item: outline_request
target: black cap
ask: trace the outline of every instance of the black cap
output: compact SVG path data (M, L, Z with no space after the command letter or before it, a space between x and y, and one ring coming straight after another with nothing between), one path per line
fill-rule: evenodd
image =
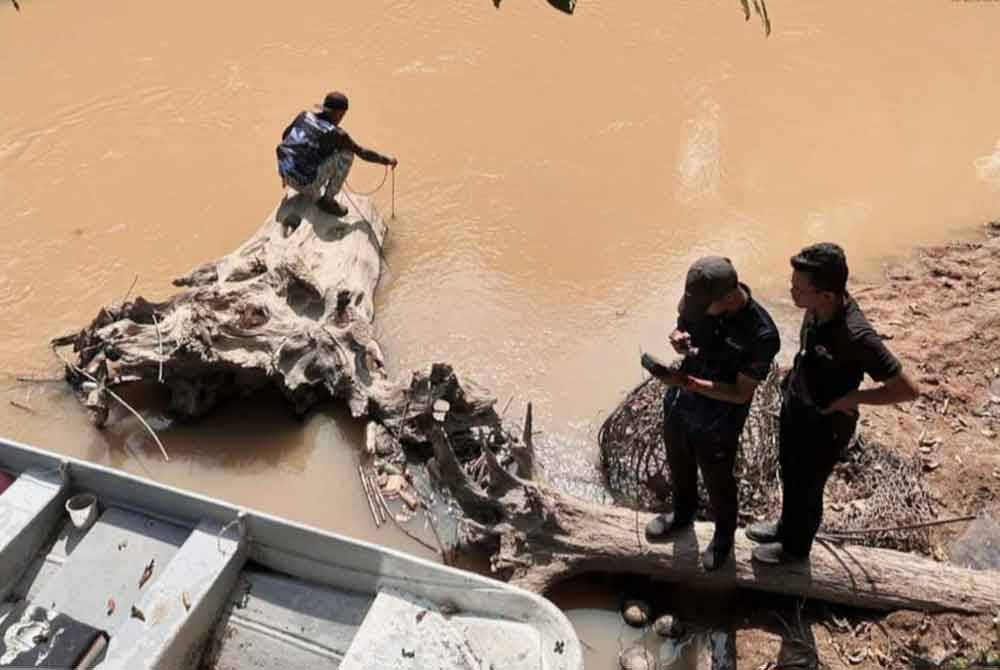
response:
M692 264L687 274L684 295L679 305L679 311L682 318L689 321L697 321L702 318L711 303L724 297L738 287L738 275L730 260L724 257L710 256L699 259Z
M348 109L348 99L346 95L338 91L327 93L321 106L323 111L333 112L342 110L345 111Z
M816 290L842 293L846 288L849 272L844 250L836 243L824 242L811 245L802 249L799 253L790 259L791 264L794 269L809 274L810 282Z

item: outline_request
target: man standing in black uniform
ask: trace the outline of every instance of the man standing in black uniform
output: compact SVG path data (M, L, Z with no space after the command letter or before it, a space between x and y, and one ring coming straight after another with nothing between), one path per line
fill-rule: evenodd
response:
M793 268L791 294L796 306L806 309L801 330L799 351L784 384L780 422L779 454L783 497L780 520L751 524L746 536L760 543L753 551L753 559L764 563L776 564L806 559L822 520L824 485L854 433L860 404L885 405L914 400L920 394L894 355L887 349L846 289L848 269L843 249L834 243L821 243L807 247L790 260ZM876 388L858 390L865 373L879 384Z
M697 473L700 468L716 524L713 539L701 557L706 571L722 566L730 555L737 526L738 490L733 470L739 441L756 385L765 379L780 345L779 333L767 311L752 298L749 287L740 283L729 258L707 257L694 262L688 272L676 330L669 337L674 350L685 355L679 374L645 360L643 365L670 387L664 397L664 438L673 487L673 513L656 516L647 524L646 533L650 539L660 539L679 528L692 525L697 507Z

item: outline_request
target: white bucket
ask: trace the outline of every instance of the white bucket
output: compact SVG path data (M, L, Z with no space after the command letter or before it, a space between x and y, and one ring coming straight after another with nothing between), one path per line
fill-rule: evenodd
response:
M87 493L81 493L73 496L66 501L65 508L69 515L72 523L77 528L83 530L87 529L96 520L97 514L97 498L93 494Z

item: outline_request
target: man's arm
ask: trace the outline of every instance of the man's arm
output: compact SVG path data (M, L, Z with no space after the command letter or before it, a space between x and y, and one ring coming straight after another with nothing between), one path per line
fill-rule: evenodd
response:
M899 373L878 386L873 388L855 390L834 401L822 412L827 414L837 411L852 414L860 404L875 405L887 405L912 401L918 398L920 394L918 386L905 372L901 371Z
M687 382L683 385L683 389L717 400L742 405L750 402L759 381L742 373L738 373L736 384L711 381L688 376Z
M903 371L901 363L888 349L880 337L873 330L867 330L853 342L863 367L867 373L879 386L868 389L857 389L833 401L823 412L827 414L838 411L846 413L854 413L860 404L877 405L886 405L912 401L919 397L919 389L913 380Z
M780 348L780 339L776 330L760 333L753 344L750 354L741 367L734 384L689 377L684 387L687 391L701 394L712 399L735 404L748 404L752 399L755 389L768 376L773 361Z
M385 156L373 150L365 148L359 145L345 132L343 142L345 148L351 151L360 158L365 161L387 165L394 167L397 163L395 158Z

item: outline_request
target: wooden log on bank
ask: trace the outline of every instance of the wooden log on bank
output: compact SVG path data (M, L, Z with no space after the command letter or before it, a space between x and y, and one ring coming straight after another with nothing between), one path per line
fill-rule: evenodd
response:
M510 581L535 592L544 592L560 581L584 573L629 573L649 575L665 580L716 587L736 587L794 595L871 610L910 610L984 613L1000 609L1000 573L964 569L908 553L818 541L808 562L784 566L763 566L751 561L752 543L740 532L736 538L735 559L718 571L708 573L701 568L700 553L711 541L713 526L702 522L666 542L650 544L644 536L644 527L652 515L624 508L589 503L541 484L506 473L490 481L488 506L477 503L483 492L465 476L445 477L470 520L466 527L466 543L492 546L491 566ZM450 445L444 430L430 430L438 460L449 460ZM491 523L484 520L500 510L500 518Z
M495 575L541 593L560 581L583 573L632 573L697 584L740 587L809 597L868 609L985 612L1000 608L1000 579L996 573L970 571L894 551L819 544L807 565L760 568L749 561L750 543L740 534L733 563L714 573L702 571L698 551L709 542L711 529L702 523L668 543L649 545L642 533L649 516L626 508L591 504L547 486L534 461L530 408L522 432L503 425L490 394L441 363L398 383L384 378L381 351L372 334L373 294L381 272L381 248L387 230L368 200L356 198L343 220L321 213L314 206L285 202L241 248L175 282L185 290L160 304L140 299L103 309L86 329L54 341L56 347L72 345L76 360L68 360L66 376L101 426L107 419L110 388L123 383L161 380L171 391L171 410L188 418L202 415L225 397L248 393L270 384L279 388L301 413L326 396L346 399L354 416L368 416L377 424L369 433L373 454L409 452L403 461L423 460L438 489L450 492L459 510L460 548L488 548ZM301 219L294 229L282 223L290 214Z
M65 375L99 426L106 422L109 408L108 389L121 384L143 381L163 383L171 392L170 410L182 417L199 417L225 398L247 394L269 385L280 389L300 414L329 396L346 399L355 417L368 411L367 387L382 375L382 353L373 336L373 295L380 276L382 247L387 228L367 197L356 196L344 203L351 211L339 219L298 198L283 202L258 231L237 250L173 282L184 290L163 302L150 302L141 297L102 309L90 325L78 332L53 340L53 346L74 348Z
M969 570L903 552L818 541L808 562L789 566L762 566L751 561L752 543L739 532L733 559L722 569L708 574L701 566L700 553L712 538L713 525L701 522L667 542L649 543L643 533L650 515L622 507L594 504L555 489L527 475L522 463L534 463L530 428L522 432L503 426L493 408L494 401L480 386L462 384L449 366L438 364L428 374L416 373L407 384L386 382L372 393L373 415L386 429L379 432L382 441L393 441L398 434L412 456L427 458L440 486L448 490L461 511L459 548L487 548L494 574L532 591L543 593L562 580L588 573L628 573L711 587L736 587L799 596L871 610L910 610L982 613L1000 609L1000 573ZM443 399L452 409L435 419L432 406ZM474 469L481 477L472 476L465 464L481 461L486 467ZM379 443L381 453L392 451Z

